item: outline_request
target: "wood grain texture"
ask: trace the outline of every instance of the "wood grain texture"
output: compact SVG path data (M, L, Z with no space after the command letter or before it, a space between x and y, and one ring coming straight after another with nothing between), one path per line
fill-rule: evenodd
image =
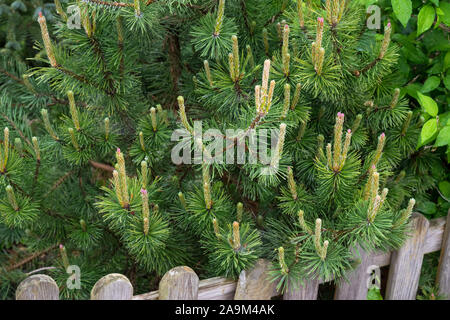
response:
M42 274L36 274L38 275L33 275L23 280L19 285L16 291L16 300L59 300L59 290L58 286L54 280L50 277L46 275Z
M271 262L265 259L259 259L253 268L249 270L243 270L240 275L237 283L236 290L234 297L234 300L270 300L272 296L277 295L276 282L271 282L268 278L268 272L271 265Z
M439 263L437 273L437 277L436 282L439 286L439 291L440 295L444 295L446 299L450 299L450 210L449 210L446 221L446 225L443 237L441 250Z
M159 284L159 300L198 300L199 279L195 272L190 268L186 266L180 266L171 269L164 275Z
M317 300L318 290L319 285L320 281L318 279L314 280L304 280L303 284L301 285L296 289L292 288L287 290L284 294L283 296L283 300Z
M354 258L360 260L359 265L355 269L351 271L347 274L348 281L342 280L337 284L334 297L335 300L366 300L368 290L367 281L371 275L368 272L368 268L372 265L370 257L367 252L359 247L353 250Z
M393 252L391 258L391 263L387 282L386 299L391 300L414 300L417 292L424 252L424 243L429 226L429 221L423 216L419 214L414 214L411 222L412 230L412 236L406 240L405 244L397 251Z
M133 287L128 278L121 274L113 273L114 274L109 274L101 278L94 286L91 291L91 300L131 300L133 296Z
M441 217L429 221L430 223L424 242L423 250L424 254L434 252L440 250L442 242L444 231L444 227L446 223L445 218ZM379 251L371 254L371 260L373 265L377 265L381 267L389 265L391 260L391 252L383 252Z
M155 291L153 291L142 294L137 295L133 296L132 300L158 300L159 296L159 291L157 290Z
M206 279L199 281L198 300L233 300L236 288L237 282L233 280L222 277L216 277L212 278ZM158 300L159 296L159 290L150 292L134 296L132 300Z
M235 293L237 282L231 279L220 277L213 278L207 279L200 281L198 300L233 300Z
M446 223L446 217L440 217L440 218L429 220L430 224L425 240L424 247L424 252L425 254L437 251L439 251L441 247Z
M237 282L232 280L221 277L216 277L199 281L199 285L198 300L230 300L234 298ZM423 247L423 252L424 254L440 250L444 232L444 227L446 224L445 218L437 218L430 221L429 227L426 234ZM371 253L370 258L371 265L376 265L381 267L389 265L391 262L391 252L377 252ZM133 299L138 300L158 300L159 290L154 291L139 295L134 296ZM320 283L324 283L321 280Z

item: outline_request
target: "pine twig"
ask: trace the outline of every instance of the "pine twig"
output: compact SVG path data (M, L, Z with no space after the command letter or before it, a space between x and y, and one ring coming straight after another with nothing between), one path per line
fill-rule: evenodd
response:
M114 167L106 164L101 163L91 160L89 160L89 162L92 167L106 171L112 172L116 169Z
M0 69L0 72L4 74L13 80L19 83L23 83L23 80L3 69Z
M39 268L35 270L31 271L25 274L28 276L35 273L47 270L53 270L57 268L52 266L50 267L45 267Z
M59 187L68 177L74 173L74 170L71 170L65 174L56 181L51 188L43 197L44 200L45 198L51 193Z
M46 253L57 247L57 244L55 244L41 251L35 253L19 262L6 268L5 271L8 272L18 268L29 262L33 260L41 255Z
M29 140L23 133L16 125L6 114L2 113L1 112L2 117L10 123L10 124L19 134L24 141L26 141L27 144L32 147L32 143Z
M33 180L33 184L31 190L31 197L33 196L35 187L36 187L37 182L38 178L39 172L41 162L38 158L36 161L36 166Z

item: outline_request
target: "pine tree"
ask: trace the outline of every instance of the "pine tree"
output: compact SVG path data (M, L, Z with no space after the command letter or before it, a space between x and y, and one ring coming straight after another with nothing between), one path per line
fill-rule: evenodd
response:
M44 53L25 61L13 54L0 57L0 125L5 128L0 142L0 244L4 249L22 243L33 253L61 243L60 251L48 255L49 264L57 267L51 274L61 286L65 283L67 265L79 265L83 273L81 290L62 290L63 298L88 298L91 286L103 275L113 271L129 275L139 292L150 291L148 284L176 265L191 265L202 277L223 276L237 278L242 270L251 268L260 256L272 260L271 278L278 281L279 291L294 287L307 278L340 279L354 266L353 248L391 250L401 246L408 234L408 221L417 198L435 184L427 174L436 158L426 147L415 150L423 119L411 111L401 92L396 74L398 47L390 41L391 27L387 22L382 35L366 28L364 7L357 1L334 0L320 1L201 0L116 2L92 0L78 1L80 28L74 28L66 5L55 0L54 20L50 25L47 13L40 13L35 23L41 31L34 48ZM258 155L255 162L235 160L232 164L206 161L236 148L251 149L248 132L259 133L276 128L278 139L272 148L260 140L259 148L268 149L267 164ZM223 139L226 144L214 146L215 139L198 139L196 121L201 121L202 129L236 130L237 135ZM174 147L182 145L188 151L190 163L173 164L171 156ZM20 276L4 269L0 274L3 290ZM176 129L189 134L179 141L171 139Z

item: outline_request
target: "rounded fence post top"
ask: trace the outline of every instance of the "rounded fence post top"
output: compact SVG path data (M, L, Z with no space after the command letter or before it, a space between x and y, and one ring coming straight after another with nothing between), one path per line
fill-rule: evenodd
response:
M164 275L159 284L159 300L198 300L198 294L199 278L197 274L190 267L184 266L179 266L171 269Z
M270 300L272 296L277 296L276 283L268 278L268 271L270 270L272 263L266 259L258 259L253 267L248 270L242 270L238 279L235 293L234 300Z
M112 273L105 276L98 280L94 286L91 291L91 300L131 300L133 296L133 287L131 283L127 277L121 274L117 273Z
M163 277L163 278L167 276L173 276L178 274L191 273L196 274L194 270L191 268L187 266L178 266L171 269L167 272L165 274Z
M59 289L57 283L50 276L43 274L37 274L26 278L19 285L16 291L16 300L59 300Z

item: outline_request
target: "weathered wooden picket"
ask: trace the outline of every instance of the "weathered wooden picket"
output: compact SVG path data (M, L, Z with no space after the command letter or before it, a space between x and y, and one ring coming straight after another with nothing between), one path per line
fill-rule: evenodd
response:
M367 289L368 269L373 265L380 267L390 265L386 288L385 299L394 300L400 299L405 300L415 299L419 280L421 267L424 254L441 250L437 279L441 294L450 297L450 216L429 221L420 214L414 214L412 221L414 232L400 250L390 253L381 253L368 255L363 252L359 257L361 261L357 268L350 273L348 282L342 282L336 286L334 299L339 300L366 299ZM184 266L173 268L164 275L159 284L159 290L143 294L133 296L133 288L131 282L122 274L109 274L100 279L91 290L91 300L242 300L259 300L270 299L277 294L274 283L267 280L267 271L270 265L268 261L260 259L253 269L242 272L238 281L218 277L199 281L198 277L191 268ZM29 277L22 281L16 291L16 300L59 300L59 289L55 281L47 275L37 274ZM320 281L309 281L296 290L285 293L282 299L289 300L316 300Z

